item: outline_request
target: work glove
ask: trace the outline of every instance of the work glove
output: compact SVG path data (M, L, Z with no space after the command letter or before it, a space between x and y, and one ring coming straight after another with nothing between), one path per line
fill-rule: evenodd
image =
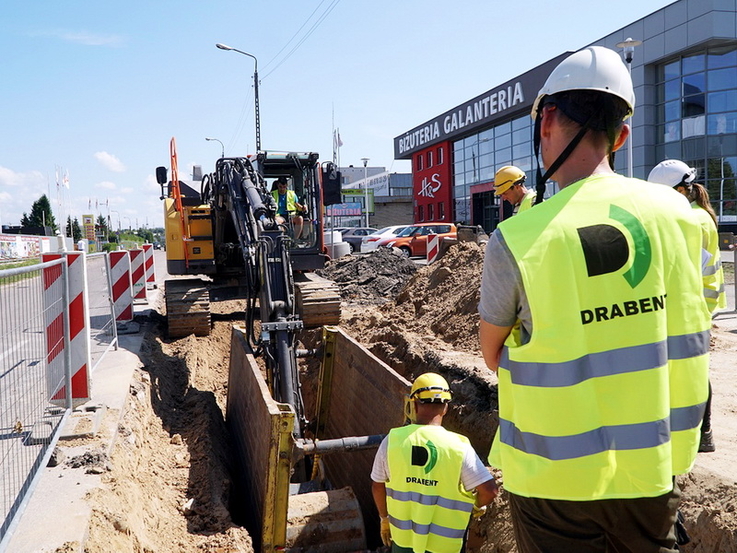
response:
M387 515L387 517L380 517L380 534L382 541L385 546L390 547L392 543L390 528L390 524L389 520Z

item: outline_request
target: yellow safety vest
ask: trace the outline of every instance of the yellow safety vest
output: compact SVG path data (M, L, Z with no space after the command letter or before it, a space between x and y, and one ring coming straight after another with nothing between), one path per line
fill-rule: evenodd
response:
M468 442L464 436L448 431L441 426L413 424L391 430L388 437L388 462L390 479L386 484L387 503L392 539L397 546L409 549L417 553L458 553L462 546L462 541L474 503L474 496L463 489L461 482L461 470Z
M717 308L722 309L727 306L723 271L721 263L718 232L713 220L707 211L694 202L691 204L702 228L703 247L710 257L702 268L703 273L703 291L709 310L713 313Z
M528 191L523 198L515 211L515 215L516 214L523 212L529 209L534 205L534 201L536 197L536 190L528 190Z
M521 496L567 500L654 497L672 490L672 476L689 471L695 459L707 394L710 316L701 291L701 231L689 206L678 193L640 180L601 174L572 184L524 215L506 220L498 228L518 265L532 315L532 337L523 345L508 339L502 351L499 369L499 426L489 458L491 464L502 469L506 489Z
M279 193L277 189L271 192L273 198L277 205L277 213L281 215L293 214L296 212L296 208L297 196L295 192L291 190L287 190L286 195L286 204L287 214L282 213L278 213L279 205Z

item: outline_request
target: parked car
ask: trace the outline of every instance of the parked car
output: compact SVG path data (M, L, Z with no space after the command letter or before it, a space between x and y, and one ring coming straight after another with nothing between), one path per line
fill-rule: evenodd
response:
M385 238L393 237L408 227L410 225L397 225L395 226L387 226L373 233L363 237L361 247L361 252L369 252L375 250L379 241Z
M378 230L370 227L352 227L341 230L343 240L349 243L351 253L361 252L362 238Z
M421 223L409 226L394 237L384 238L378 242L377 247L394 247L398 248L407 256L425 256L427 253L427 244L428 236L435 234L439 235L441 240L447 237L457 238L457 233L455 225L451 223Z

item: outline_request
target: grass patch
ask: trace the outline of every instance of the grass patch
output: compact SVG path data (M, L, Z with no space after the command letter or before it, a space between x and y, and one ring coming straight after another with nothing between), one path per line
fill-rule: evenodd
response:
M37 265L41 263L40 258L34 258L20 261L6 262L0 263L0 271L7 269L13 269ZM8 277L0 277L0 285L3 285L22 280L36 276L35 272L31 272Z

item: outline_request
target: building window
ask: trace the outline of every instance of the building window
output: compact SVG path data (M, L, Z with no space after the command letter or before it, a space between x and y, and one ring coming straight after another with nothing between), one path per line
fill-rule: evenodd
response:
M445 215L444 202L439 202L438 205L438 220L443 221L445 220Z
M422 222L425 220L424 217L424 206L420 205L419 207L418 205L418 222Z
M434 219L434 204L428 204L428 219L429 221L433 221Z
M416 156L416 163L417 165L416 170L423 170L423 154L421 153Z
M443 163L443 149L442 147L438 147L437 150L437 163L438 165L442 165Z
M680 159L699 170L697 179L707 187L713 207L721 223L737 222L737 120L737 45L732 44L703 50L657 66L656 98L656 163L669 158Z
M433 151L431 150L427 152L427 168L429 168L433 166Z

